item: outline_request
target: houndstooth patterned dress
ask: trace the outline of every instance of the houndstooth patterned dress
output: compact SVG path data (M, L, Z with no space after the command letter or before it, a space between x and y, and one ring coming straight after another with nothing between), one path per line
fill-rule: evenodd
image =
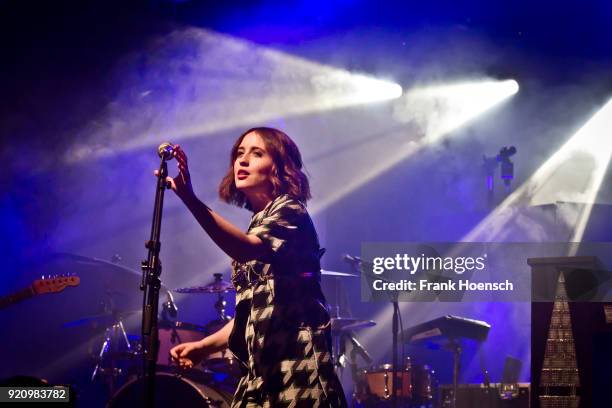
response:
M346 407L346 401L339 381L334 372L330 346L331 342L329 319L320 285L320 259L321 251L313 224L303 204L287 195L282 195L274 200L262 211L254 215L247 233L257 235L269 249L268 254L264 259L241 263L233 262L232 281L237 291L234 328L229 341L232 352L244 363L245 369L234 396L232 408L279 407L326 407L341 408Z

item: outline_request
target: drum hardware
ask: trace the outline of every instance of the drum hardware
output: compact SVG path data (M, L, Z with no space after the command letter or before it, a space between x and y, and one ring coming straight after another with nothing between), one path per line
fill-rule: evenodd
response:
M175 292L187 294L217 294L217 300L214 306L217 313L217 318L207 324L206 328L209 334L210 333L217 331L233 318L225 313L227 304L224 294L235 291L235 289L231 283L223 280L223 273L215 273L213 281L205 285L179 288Z
M346 355L344 351L344 338L342 338L344 334L354 330L366 327L371 327L377 323L370 321L362 320L350 317L340 317L340 303L341 284L342 278L355 278L360 276L356 274L321 269L321 278L332 278L334 283L335 305L327 305L328 311L331 318L330 321L332 336L332 359L337 370L340 370L347 365L347 361L352 367L352 363Z
M361 356L364 361L369 365L371 365L373 361L370 355L367 351L355 337L355 336L351 331L345 333L346 340L349 340L352 346L351 357L354 361L357 354Z
M227 302L225 299L225 294L236 290L231 283L224 280L222 273L215 273L213 281L205 285L188 287L176 289L176 292L194 294L217 294L217 300L214 306L217 313L217 317L208 323L202 329L203 334L196 340L199 340L206 335L217 331L227 324L233 318L226 313ZM231 384L235 385L241 376L241 371L240 364L228 349L225 349L209 355L202 362L202 367L205 373L212 374L213 382L225 385Z
M222 279L222 273L214 273L214 281L212 285L215 288L219 291L208 293L217 293L217 300L214 306L217 312L218 317L217 320L225 323L229 322L233 317L226 315L226 307L227 303L224 297L225 293L235 290L232 284L227 282Z
M376 323L371 320L365 320L349 317L341 317L337 316L339 309L336 305L335 311L336 317L331 317L330 321L333 345L332 348L334 363L337 369L340 370L346 366L347 364L352 365L353 359L346 356L345 349L346 341L350 341L353 345L353 349L358 348L362 355L367 355L366 362L370 356L361 345L354 337L353 330L375 326Z
M350 370L351 376L354 386L354 398L358 393L358 387L361 382L360 371L358 367L357 360L359 355L365 362L369 366L371 366L373 361L370 355L355 337L353 332L347 331L342 336L342 338L339 345L343 346L339 352L340 357L338 361L341 367L345 367L348 366ZM345 348L348 341L352 346L347 358Z
M66 327L75 327L89 323L93 327L103 327L107 325L100 350L95 358L96 364L90 378L91 383L101 377L108 391L111 396L121 384L135 371L135 359L139 354L135 351L140 349L129 340L122 318L126 315L136 314L137 310L120 314L116 309L114 291L108 289L105 293L105 298L101 303L104 313L89 316L75 320L64 325Z
M91 376L91 382L95 381L98 377L103 376L111 396L114 392L119 378L127 375L133 362L129 361L137 355L135 348L130 342L121 319L116 323L106 329L105 338L97 358L97 362ZM119 366L118 361L128 359L128 366L124 367Z
M191 294L198 293L210 294L215 293L219 294L220 293L234 292L236 290L231 283L223 280L221 273L215 273L213 281L207 284L199 286L194 286L175 289L177 293Z
M170 290L167 290L167 300L162 305L161 320L167 321L177 317L178 313L178 308L175 302L172 294Z

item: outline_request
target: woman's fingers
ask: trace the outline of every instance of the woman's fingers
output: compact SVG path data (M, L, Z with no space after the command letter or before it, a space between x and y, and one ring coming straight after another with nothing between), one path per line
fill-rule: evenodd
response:
M170 354L173 360L176 362L179 367L184 369L193 367L193 362L190 358L186 357L189 353L187 344L180 344L170 350Z
M168 187L172 189L172 190L176 190L176 185L175 180L171 177L167 176L169 177L166 177L166 187Z
M187 157L184 151L181 147L179 144L175 145L173 151L174 151L174 155L181 158L181 159L186 160Z
M192 192L189 170L187 164L187 159L185 154L182 150L179 145L175 145L174 155L177 157L177 166L180 173L175 177L166 176L166 182L169 188L170 188L180 196ZM159 175L159 170L154 170L153 174L158 177Z
M175 145L174 151L174 155L179 163L184 165L187 166L187 157L185 153L180 146L181 145Z

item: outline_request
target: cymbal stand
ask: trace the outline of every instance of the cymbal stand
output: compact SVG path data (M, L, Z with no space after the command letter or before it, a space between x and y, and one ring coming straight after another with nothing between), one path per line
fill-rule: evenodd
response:
M226 315L226 307L227 303L224 296L224 292L219 292L217 299L214 306L216 310L219 317L219 320L223 322L229 322L233 317ZM221 283L223 280L221 273L215 273L214 276L215 282Z
M127 353L132 353L132 347L127 336L122 320L120 320L112 326L106 329L104 341L99 352L96 365L91 376L92 383L99 375L105 376L110 396L114 394L117 377L123 374L120 368L115 367L115 361L113 357L113 353L119 350L118 338L124 342L125 348ZM106 361L110 360L110 366L106 366Z
M332 330L332 357L334 364L335 369L339 371L343 368L340 361L341 354L340 352L341 336L341 332ZM339 314L339 307L337 304L334 306L328 305L328 309L330 314L331 319L340 317Z
M392 393L391 404L393 408L397 408L398 380L397 376L399 372L398 365L398 347L399 325L399 307L398 303L397 296L394 296L392 302L393 307L392 328Z

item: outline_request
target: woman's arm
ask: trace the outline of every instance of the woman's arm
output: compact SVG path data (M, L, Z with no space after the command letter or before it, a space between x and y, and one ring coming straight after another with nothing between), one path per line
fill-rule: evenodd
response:
M191 195L182 200L201 226L208 234L215 243L228 255L233 259L239 262L244 262L259 258L264 255L265 248L260 238L254 235L250 235L243 232L227 220L200 201L195 195Z
M200 344L207 352L207 354L211 354L222 350L228 347L229 337L233 329L234 323L234 319L231 319L226 325L216 332L200 340Z
M206 356L225 349L228 345L229 337L233 328L234 320L232 319L221 329L211 335L206 337L199 341L182 343L174 347L170 350L170 354L173 360L177 363L180 368L192 368L201 362Z
M199 200L193 191L188 168L186 155L178 145L175 145L174 154L178 162L179 174L175 178L169 177L167 179L172 189L183 202L194 216L198 222L216 244L228 255L232 258L240 262L244 262L255 259L265 255L266 248L259 237L245 233L211 209Z

